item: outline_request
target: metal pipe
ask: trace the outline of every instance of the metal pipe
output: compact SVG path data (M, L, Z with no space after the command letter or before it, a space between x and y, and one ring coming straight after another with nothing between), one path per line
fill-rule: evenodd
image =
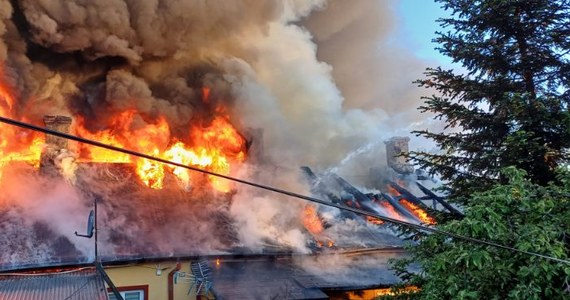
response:
M115 297L119 300L124 300L124 299L104 269L100 262L96 261L95 264L96 269L101 275L113 293Z
M181 265L178 261L175 267L172 271L169 272L168 277L168 300L174 300L174 284L173 280L175 273L179 271L181 269Z

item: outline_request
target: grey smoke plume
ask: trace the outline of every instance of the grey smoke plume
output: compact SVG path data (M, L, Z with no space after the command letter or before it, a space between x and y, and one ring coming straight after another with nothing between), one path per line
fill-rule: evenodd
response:
M186 140L191 126L209 122L220 105L226 108L235 126L244 133L247 128L263 129L263 155L267 165L247 166L258 171L234 170L252 180L266 181L306 194L306 187L296 181L300 164L325 169L343 161L342 168L346 172L368 169L370 162L379 163L384 160L381 141L418 118L409 111L417 105L419 95L409 84L421 70L421 63L408 57L403 49L387 47L386 38L396 22L391 18L393 2L366 1L280 0L193 1L179 0L110 0L100 1L0 0L0 59L3 63L1 75L17 96L18 104L13 110L14 116L40 124L43 114L60 114L84 117L86 129L96 132L109 128L112 115L135 108L138 114L133 130L164 117L170 126L170 136L164 136L164 147L173 139ZM264 239L273 239L304 252L306 237L300 227L298 217L303 205L241 188L234 197L234 202L226 206L215 200L207 212L227 209L242 227L237 234L242 244L259 245ZM140 235L150 226L128 227L129 222L152 214L146 211L127 216L104 215L110 226L124 228L125 234ZM208 243L208 234L217 223L202 225L191 237L208 245L198 251L217 249L232 243L219 237ZM178 211L165 213L161 229L176 223L169 217L184 218ZM181 252L185 244L175 244L171 250L157 243L158 253ZM101 193L111 199L122 198L115 191L103 185ZM203 86L212 89L209 102L203 101ZM203 213L185 222L207 220L209 214ZM122 238L109 233L103 238L111 243ZM174 236L155 233L148 235L157 239ZM181 226L181 232L191 231L191 225ZM371 149L354 156L355 149ZM259 174L277 177L269 179Z

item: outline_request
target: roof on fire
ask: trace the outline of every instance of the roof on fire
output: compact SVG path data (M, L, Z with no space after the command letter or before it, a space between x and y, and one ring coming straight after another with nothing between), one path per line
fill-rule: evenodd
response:
M133 184L134 180L128 180L129 173L126 166L108 165L109 169L101 170L101 166L89 173L95 177L88 181L78 183L86 195L84 215L73 216L79 223L70 228L65 222L65 227L54 227L53 216L42 214L40 218L28 218L26 214L11 207L0 208L0 227L3 233L0 237L0 249L10 249L11 251L0 253L0 271L47 267L58 265L82 265L92 260L76 247L78 243L83 243L85 249L92 249L93 240L73 236L73 231L82 231L92 204L93 191L104 191L97 200L98 210L99 257L105 262L148 259L170 257L174 258L207 255L285 254L293 250L282 245L275 245L268 241L263 252L255 252L240 246L235 228L227 211L228 199L217 199L215 204L207 193L186 193L178 189L157 191L149 189L143 189ZM389 247L401 247L404 242L391 229L380 229L364 226L357 227L347 219L335 232L336 236L332 236L338 249L343 250ZM336 237L353 236L350 242ZM81 168L78 172L89 172ZM49 202L41 204L50 206Z

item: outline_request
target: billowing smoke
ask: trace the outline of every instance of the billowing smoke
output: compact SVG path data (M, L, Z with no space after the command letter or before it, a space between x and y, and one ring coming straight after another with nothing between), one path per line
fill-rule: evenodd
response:
M189 140L188 129L198 124L207 124L222 109L239 131L262 130L255 143L262 151L255 164L234 170L234 175L306 194L306 186L298 181L299 166L308 165L325 170L340 165L345 172L368 170L370 163L381 164L384 160L381 142L416 119L409 111L417 105L420 96L409 85L421 70L421 63L409 58L402 49L383 47L394 22L391 9L393 2L366 1L244 0L235 1L177 0L114 0L96 1L0 0L0 59L3 63L0 75L17 100L14 106L0 101L0 108L7 107L11 116L40 124L44 115L69 115L92 133L112 128L116 123L116 115L133 110L135 117L127 129L136 132L163 119L169 124L168 134L159 136L158 147L164 148L174 140ZM174 199L185 197L181 192L145 193L120 185L97 184L99 175L85 171L81 189L84 193L70 200L69 208L78 208L74 215L83 215L93 194L98 193L109 210L100 214L108 232L102 231L103 240L118 247L108 246L104 251L127 255L144 248L168 255L184 252L191 245L190 249L202 253L237 246L260 247L268 243L283 244L299 251L306 251L306 235L298 221L304 205L294 200L239 187L233 197L194 193L190 200L204 197L194 205ZM127 236L149 237L136 245L127 246ZM54 223L52 230L69 238L71 231ZM167 234L147 231L157 228L177 228ZM91 256L82 242L74 246L86 256ZM186 233L189 238L176 243L166 243ZM157 214L161 201L170 205L169 209ZM237 232L221 230L234 221ZM137 203L133 205L113 205L112 200ZM13 205L38 210L22 202L13 201ZM54 188L53 192L68 195L69 190ZM50 223L37 214L30 218ZM67 209L52 214L71 214ZM121 228L123 233L112 232L111 228Z

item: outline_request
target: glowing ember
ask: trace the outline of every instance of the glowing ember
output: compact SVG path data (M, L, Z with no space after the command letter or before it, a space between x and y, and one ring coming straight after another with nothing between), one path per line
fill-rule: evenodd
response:
M387 295L396 295L396 290L395 290L391 288L387 288L385 289L380 289L376 290L376 296ZM419 288L415 286L409 286L399 290L398 293L402 293L404 294L418 292L419 290Z
M390 194L394 196L400 196L401 194L394 188L390 185L389 186L388 184L387 189L389 193Z
M366 218L367 222L373 224L377 225L381 225L385 222L377 218L369 216L366 216Z
M205 103L209 103L210 98L209 100L210 91L211 91L209 87L203 87L202 90L202 101Z
M436 224L435 220L427 214L424 210L412 203L406 199L400 199L400 204L410 211L417 217L421 220L422 223L433 225Z
M374 299L378 298L382 296L388 296L403 295L417 292L421 289L415 286L408 286L401 288L386 288L374 289L355 291L350 291L343 295L343 299L357 300L368 299Z
M329 248L333 248L335 245L334 241L330 239L326 238L327 239L326 243L326 246ZM316 239L315 240L316 246L319 248L323 248L323 247L325 244L325 243L320 240Z

